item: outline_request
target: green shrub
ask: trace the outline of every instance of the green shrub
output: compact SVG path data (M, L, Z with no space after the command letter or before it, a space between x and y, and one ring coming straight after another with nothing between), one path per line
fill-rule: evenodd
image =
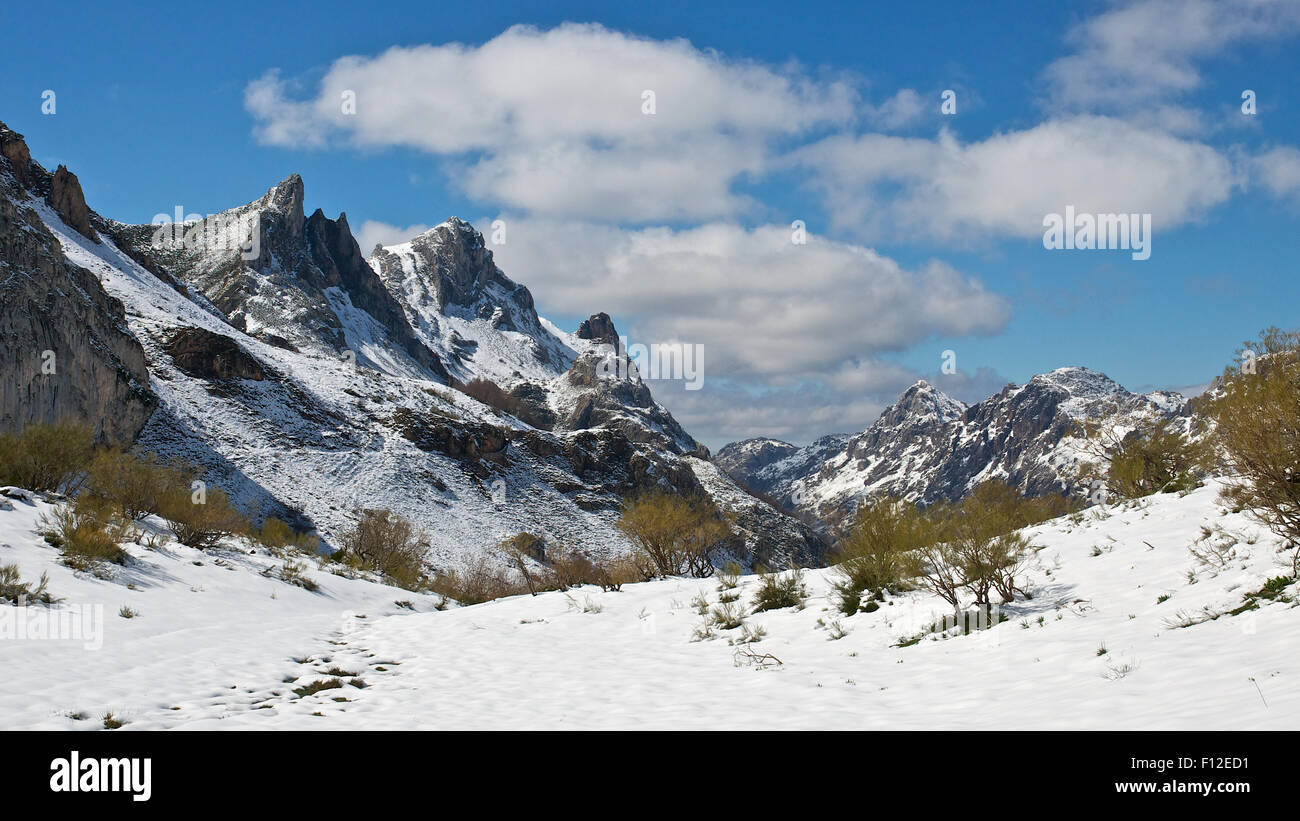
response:
M61 505L41 517L39 524L40 532L46 542L60 550L65 564L75 569L88 570L106 562L122 565L126 563L128 556L119 544L129 538L124 526L130 523L115 520L102 509L83 497L74 503Z
M161 463L153 452L141 457L117 450L105 449L97 453L88 467L86 493L102 502L113 506L131 520L138 521L159 512L159 506L168 493L180 488L187 488L197 475L196 468L183 462Z
M428 548L423 536L412 522L388 510L364 510L353 528L342 536L341 543L344 554L360 567L379 572L399 586L409 589L417 589L425 582L425 558Z
M904 580L915 574L914 551L933 539L934 530L924 515L915 507L900 500L885 498L861 505L853 516L848 533L837 544L836 557L839 561L832 587L838 598L840 611L852 616L859 608L864 593L873 598L882 598L886 590L902 588Z
M508 596L519 595L530 592L524 584L511 580L500 567L495 566L485 558L480 558L477 562L461 570L451 569L435 575L428 583L428 588L433 592L455 601L462 605L473 605Z
M1300 333L1270 328L1262 333L1258 342L1246 343L1251 369L1229 368L1223 375L1221 392L1211 400L1208 409L1216 424L1214 434L1223 449L1226 475L1233 477L1226 485L1222 497L1231 508L1248 510L1251 515L1292 546L1291 577L1300 577L1300 392Z
M253 540L272 550L281 550L287 548L291 548L308 553L315 553L319 546L319 538L312 534L298 532L285 522L274 516L267 516L261 527L251 534Z
M770 573L761 575L759 584L755 594L753 609L758 612L790 607L802 608L807 598L807 593L802 571L796 568L784 573Z
M0 434L0 484L14 485L37 492L57 492L73 495L83 482L85 471L94 454L94 437L91 428L83 424L71 422L55 423L32 423L19 434Z
M1211 459L1212 453L1207 443L1192 441L1174 428L1170 420L1162 420L1150 428L1134 432L1125 438L1111 453L1107 477L1107 488L1126 498L1138 498L1160 492L1175 492L1192 489L1198 485Z
M16 605L22 602L39 602L49 604L54 602L54 598L48 591L48 574L44 573L36 584L21 581L19 569L16 564L5 564L0 566L0 602L9 602Z
M714 571L713 556L726 547L733 534L727 521L708 497L685 498L670 492L655 490L625 501L617 526L633 544L645 575L663 577L687 574L700 578L712 575Z
M734 603L725 603L713 608L710 614L712 625L724 630L730 630L739 627L743 624L744 614L742 609Z
M206 550L216 546L221 540L240 533L247 533L250 527L248 520L234 508L225 492L219 488L210 488L197 495L187 487L169 489L159 500L159 514L167 521L169 529L180 543L189 547Z
M288 560L280 569L279 576L282 581L302 588L310 592L316 592L320 586L306 574L308 568L305 564Z

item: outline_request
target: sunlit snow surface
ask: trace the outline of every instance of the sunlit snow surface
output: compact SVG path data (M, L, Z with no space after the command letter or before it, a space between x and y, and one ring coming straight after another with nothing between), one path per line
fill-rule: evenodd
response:
M321 592L311 593L277 579L278 559L231 546L205 554L169 543L158 551L131 544L132 564L105 581L66 569L33 529L46 504L13 500L13 510L0 511L0 563L17 563L28 580L47 570L60 607L103 605L103 648L45 640L0 640L7 685L0 696L0 728L98 729L107 711L128 722L125 729L202 728L446 729L451 728L825 728L829 729L1050 728L1299 729L1300 662L1295 651L1300 608L1267 602L1256 612L1175 629L1179 616L1229 609L1279 571L1277 542L1244 516L1221 510L1216 481L1183 497L1165 494L1128 507L1089 508L1079 520L1057 519L1028 530L1039 550L1028 575L1035 597L1007 607L1010 620L984 632L896 648L947 608L920 592L893 598L876 612L840 617L826 596L829 571L809 571L807 607L746 616L768 634L747 649L779 658L781 665L754 666L728 643L740 630L692 642L700 618L690 603L701 592L717 605L719 580L676 579L632 585L608 594L591 587L436 611L434 598L332 574L310 563ZM1237 536L1239 557L1217 573L1198 568L1187 550L1205 525ZM366 682L299 698L291 692L337 666ZM744 577L742 602L749 605L756 578ZM827 628L836 618L847 636L833 641ZM118 617L123 605L140 612L136 619Z

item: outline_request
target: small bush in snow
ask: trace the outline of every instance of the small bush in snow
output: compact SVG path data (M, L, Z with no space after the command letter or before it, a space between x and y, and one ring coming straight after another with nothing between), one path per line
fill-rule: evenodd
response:
M226 493L219 488L209 488L199 502L192 496L189 486L171 488L163 496L159 505L159 514L168 521L168 526L174 537L183 545L203 550L215 547L221 540L240 533L246 533L250 526L246 518L233 508Z
M53 603L54 599L48 591L48 574L43 573L39 581L34 585L29 582L22 582L18 566L14 564L0 565L0 602L8 602L14 604L30 602Z
M760 612L788 607L803 608L807 597L807 593L802 571L796 568L784 573L770 573L762 575L755 593L754 612Z
M111 521L109 515L84 498L72 504L61 505L42 516L39 523L40 531L46 542L60 550L65 564L77 570L90 570L105 562L125 564L128 556L119 544L129 537L119 522Z
M1193 441L1174 428L1172 420L1162 420L1148 428L1131 433L1118 443L1110 453L1107 480L1109 489L1131 500L1160 492L1176 492L1189 490L1198 486L1212 459L1212 450L1206 441Z
M903 588L903 581L916 573L911 552L932 541L933 531L922 513L914 506L899 500L883 499L858 507L848 532L838 543L836 550L839 561L832 587L837 596L840 610L847 616L858 612L864 594L873 598L882 598L887 590Z
M168 492L174 489L188 487L197 475L197 469L183 462L161 463L153 452L141 457L117 450L105 449L97 453L88 468L86 490L88 495L133 521L139 521L150 515L158 513L160 504Z
M387 510L363 510L355 527L343 536L341 542L345 556L363 568L380 572L398 585L408 589L418 589L425 581L425 558L428 548L423 536L412 522Z
M320 586L306 574L308 567L304 564L288 560L280 569L279 576L282 581L302 588L310 592L316 592Z
M718 575L719 587L719 592L735 590L738 587L742 570L739 564L733 560L726 563Z
M299 532L282 520L273 516L267 516L260 528L250 534L253 540L273 551L290 548L315 555L319 544L319 538L313 534Z
M478 604L507 596L521 595L529 592L525 585L510 578L499 567L495 566L485 558L480 558L477 562L461 570L451 569L435 575L428 583L428 588L433 592L464 605Z
M744 612L736 603L723 603L712 609L710 615L713 625L723 630L729 630L739 627L743 624Z
M1221 392L1209 405L1216 424L1215 433L1223 449L1226 474L1235 478L1226 485L1222 497L1232 508L1247 509L1260 522L1291 545L1289 568L1292 577L1300 577L1300 481L1295 477L1300 476L1300 333L1268 328L1257 342L1245 343L1242 360L1251 362L1251 368L1231 367L1223 374Z

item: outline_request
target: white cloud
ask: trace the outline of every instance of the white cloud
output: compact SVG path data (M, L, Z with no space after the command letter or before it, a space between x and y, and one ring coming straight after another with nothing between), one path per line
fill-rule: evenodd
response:
M1207 127L1201 112L1175 102L1201 87L1203 80L1197 64L1243 42L1281 38L1300 32L1300 5L1291 0L1139 0L1118 6L1080 23L1068 33L1066 40L1076 51L1051 63L1044 73L1049 106L1056 111L1121 114L1142 123L1185 134Z
M455 179L472 195L512 208L563 216L634 220L706 218L735 213L748 204L728 190L738 176L763 172L774 140L848 122L854 118L857 92L843 81L812 82L797 71L724 58L682 40L657 41L611 31L598 25L565 24L548 31L517 25L479 46L456 44L395 47L375 57L349 56L333 62L313 95L295 100L292 87L273 71L247 86L244 103L257 122L256 135L267 144L316 148L338 140L362 147L408 146L460 162ZM343 113L344 94L355 94L356 114ZM643 113L645 91L654 92L654 114Z
M1067 204L1087 213L1151 213L1157 230L1167 229L1193 219L1229 197L1236 180L1230 162L1212 147L1112 118L1091 116L1049 121L1029 129L994 135L984 140L964 144L946 130L935 139L893 137L876 134L829 137L794 153L792 162L810 171L810 184L825 194L836 224L875 239L906 230L939 240L1041 236L1043 215L1061 212Z
M727 443L760 436L768 436L801 445L831 433L854 433L870 425L915 379L906 379L883 395L867 395L838 392L823 385L803 385L793 388L755 393L729 385L694 391L676 390L672 384L651 383L656 399L663 403L693 437L715 451Z
M843 379L845 364L901 350L930 335L994 334L1006 324L1009 311L1005 301L976 281L937 261L911 271L867 248L809 235L807 245L795 245L788 226L766 226L749 229L719 222L683 230L656 228L630 230L601 225L509 218L509 243L494 249L500 265L533 290L544 309L572 316L603 310L624 319L624 330L647 342L679 341L705 344L707 378L751 379L765 385L786 385L813 379Z
M926 112L926 103L915 89L904 88L873 110L871 118L886 130L895 130L914 124L923 118ZM939 107L937 98L932 104L932 111L937 112Z
M1274 148L1259 155L1251 160L1251 167L1255 180L1272 194L1280 198L1291 197L1300 197L1300 151L1293 147L1284 146Z

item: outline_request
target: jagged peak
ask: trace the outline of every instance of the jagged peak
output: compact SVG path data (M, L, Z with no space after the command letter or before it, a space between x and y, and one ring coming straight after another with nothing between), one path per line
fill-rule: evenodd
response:
M298 173L293 173L271 188L268 193L272 202L277 203L291 202L295 201L301 204L305 188L302 177Z
M1046 373L1033 376L1026 385L1043 385L1060 389L1073 396L1088 396L1122 394L1128 394L1127 390L1104 373L1082 366L1064 366Z
M966 412L967 405L949 396L923 379L913 384L902 393L894 403L885 409L871 427L876 429L891 428L903 425L946 423Z
M773 437L763 436L757 436L729 443L722 448L722 450L731 450L751 448L767 445L785 448L796 449L797 446L779 439Z
M284 215L292 235L296 237L301 236L305 222L304 207L304 184L300 175L293 173L272 188L267 193L257 205L269 208Z
M903 392L895 404L900 404L906 401L921 402L941 407L963 409L967 407L965 403L950 396L924 379L920 379Z

